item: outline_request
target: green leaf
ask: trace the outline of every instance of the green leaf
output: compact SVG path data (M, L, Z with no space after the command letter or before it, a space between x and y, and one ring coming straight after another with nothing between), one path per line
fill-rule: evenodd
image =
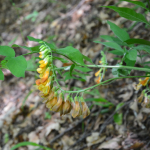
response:
M31 142L22 142L20 143L19 143L12 147L10 150L14 150L20 147L25 146L31 145L32 146L37 146L43 149L48 150L52 150L50 148L42 146L38 144Z
M114 42L121 46L130 46L124 42L123 42L118 38L107 35L101 35L100 37L105 40L107 40L111 42Z
M34 52L38 53L40 51L39 47L41 46L33 46L35 47L30 47L32 52Z
M28 60L27 62L27 66L26 71L36 71L36 67L37 69L36 64L35 66L33 60Z
M122 102L120 103L116 106L116 110L117 110L125 104Z
M83 72L87 72L92 71L92 70L86 67L83 67L75 66L74 70L75 69Z
M99 37L105 40L109 40L108 41L114 42L112 38L112 36L106 35L102 35Z
M90 91L85 91L86 94L96 96L102 97L101 96L98 89L94 89Z
M122 123L123 115L122 113L117 113L112 117L114 118L114 122L118 124L119 125L123 124Z
M72 64L70 68L70 76L72 76L72 72L75 67L75 64Z
M112 59L116 60L122 60L122 58L116 57Z
M74 71L73 72L72 74L75 75L77 75L83 79L86 80L86 76L89 76L89 74L85 74Z
M80 51L70 46L56 50L57 53L64 55L70 58L71 60L76 62L77 63L82 64L80 65L85 65L83 61L83 56L80 52Z
M88 57L82 54L84 60L85 59L87 61L88 61L93 64L92 60Z
M130 72L130 70L124 69L118 69L119 76L127 76Z
M11 73L17 77L24 77L25 75L25 71L27 67L27 63L25 58L23 56L20 56L16 57L12 57L12 58L8 60L7 65L8 69L12 72Z
M137 50L135 49L131 50L129 50L125 57L129 59L129 60L136 61L137 57Z
M134 66L137 58L137 50L135 49L128 51L126 55L125 56L125 60L124 60L127 66Z
M14 49L13 49L8 46L0 46L0 55L11 57L14 57L15 56L15 52Z
M116 55L123 56L124 54L124 53L118 50L111 50L113 51L108 51L108 52Z
M0 80L4 80L4 75L1 69L0 70Z
M52 42L50 43L45 42L47 46L48 45L50 48L50 49L55 51L57 48L55 44L55 43Z
M128 19L134 21L143 22L148 24L147 20L145 18L142 14L138 13L137 13L133 10L129 8L123 7L109 6L102 6L104 7L112 9L117 12L118 12L120 16Z
M117 68L112 68L112 75L113 73L114 77L125 76L126 76L130 73L129 70L125 69ZM116 66L120 66L118 63Z
M124 30L120 28L115 24L109 21L106 22L110 25L110 28L114 33L121 41L125 41L129 39L130 39L129 34Z
M119 77L119 75L118 68L112 68L112 73L114 77ZM117 65L118 67L118 64Z
M108 103L108 101L106 99L102 98L86 98L85 101L89 101L102 102Z
M8 56L4 58L5 59L1 61L0 64L1 67L4 68L8 69L6 65L8 59L12 57L8 57Z
M96 43L100 43L106 46L111 48L116 49L124 53L124 50L117 44L113 42L106 42L94 41Z
M66 72L62 75L65 76L64 82L65 81L71 79L76 79L82 81L86 81L83 79L72 76L70 76L70 72Z
M12 47L20 47L24 49L26 49L32 52L39 52L40 51L39 48L40 46L31 47L16 45L18 44L13 44Z
M69 61L63 58L58 57L54 56L53 55L53 60L59 60L63 63L68 63Z
M36 42L38 42L42 41L42 40L34 38L35 37L27 36L28 40Z
M104 107L109 107L115 105L109 102L105 104L104 103L96 102L94 104Z
M133 47L138 50L142 50L145 51L150 54L150 46L144 45L140 45L136 47Z
M126 0L122 0L120 1L125 1L129 2L133 4L135 4L142 7L143 8L147 10L148 10L143 2L137 1Z
M126 41L124 41L128 44L139 44L146 45L150 46L150 42L143 39L130 39Z

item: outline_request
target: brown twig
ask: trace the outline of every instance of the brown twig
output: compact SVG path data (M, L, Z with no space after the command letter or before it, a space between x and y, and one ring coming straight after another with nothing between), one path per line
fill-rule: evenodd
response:
M50 144L54 143L55 141L65 135L65 134L69 132L75 128L84 121L87 120L90 116L89 114L89 116L83 119L80 119L77 123L73 124L75 125L71 127L66 130L62 133L58 135L53 139L50 141ZM97 110L93 110L92 109L91 114L96 111Z
M75 122L75 125L69 128L62 133L58 135L53 139L50 141L50 144L54 143L55 141L63 136L68 132L69 132L75 128L84 121L87 120L88 117L87 117L84 119L79 120L76 124Z

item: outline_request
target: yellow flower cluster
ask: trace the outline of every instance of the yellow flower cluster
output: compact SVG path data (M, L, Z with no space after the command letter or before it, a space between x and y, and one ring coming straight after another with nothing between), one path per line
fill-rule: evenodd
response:
M37 70L37 71L40 75L39 74L40 79L37 79L36 82L37 88L41 91L40 94L40 95L43 99L43 101L46 105L46 107L53 111L57 112L61 112L60 113L61 116L71 112L73 118L74 118L82 115L84 119L86 117L90 114L90 111L88 107L84 101L83 98L75 98L75 103L72 97L71 99L69 95L68 95L65 101L63 93L60 93L59 96L57 91L58 91L56 87L53 87L54 78L53 74L52 57L50 54L49 56L50 50L45 47L47 46L42 45L40 48L39 56L42 60L39 61L39 67Z

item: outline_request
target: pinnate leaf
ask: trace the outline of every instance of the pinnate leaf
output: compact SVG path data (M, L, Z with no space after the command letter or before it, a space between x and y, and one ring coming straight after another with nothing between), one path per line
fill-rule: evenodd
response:
M70 68L70 76L72 76L72 72L75 67L75 64L72 64Z
M132 3L132 4L136 4L136 5L140 6L145 9L148 10L143 2L137 1L126 0L122 0L122 1L126 1Z
M130 20L135 21L146 23L148 23L146 19L142 14L138 13L137 13L133 10L129 8L123 7L109 6L102 6L104 7L112 9L117 12L118 12L120 16Z
M124 30L120 28L115 24L109 21L106 22L110 25L111 30L115 33L114 34L122 41L125 41L129 39L130 39L129 34Z
M77 63L82 64L80 65L85 65L83 61L83 56L80 52L80 51L70 46L67 46L67 47L59 49L56 50L57 53L64 55L71 59L71 60L76 62Z
M113 42L106 42L94 41L96 43L100 43L108 47L119 50L119 51L124 52L124 50L117 44Z
M124 41L128 44L139 44L146 45L150 46L150 42L143 39L131 39Z

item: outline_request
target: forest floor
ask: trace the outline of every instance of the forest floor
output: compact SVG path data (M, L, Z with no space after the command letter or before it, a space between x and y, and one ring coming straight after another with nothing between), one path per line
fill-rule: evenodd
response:
M138 83L138 79L123 79L117 80L110 84L106 85L100 86L93 91L86 94L86 98L104 98L115 106L123 101L123 105L118 112L123 114L123 121L121 125L115 124L113 117L116 114L115 107L103 107L91 101L87 102L89 108L92 104L91 114L87 118L83 119L80 117L73 119L70 114L60 117L59 113L55 113L48 110L42 102L38 92L34 85L38 75L35 71L27 71L24 78L16 78L7 70L3 70L5 76L5 80L0 82L0 150L9 150L16 144L25 141L34 142L47 147L57 150L87 150L110 149L141 149L146 150L150 149L150 138L149 134L150 128L149 110L143 108L137 101L137 97L141 94L134 90L133 84ZM107 23L107 19L127 30L131 38L142 38L148 40L150 39L150 29L146 28L144 23L138 23L134 25L132 21L127 20L121 17L115 12L100 6L115 5L121 7L127 7L132 8L135 6L125 2L119 2L119 0L60 0L33 0L0 0L0 45L10 45L14 44L32 47L38 43L28 41L27 36L31 36L48 42L53 41L60 48L70 45L80 50L82 54L88 56L97 65L101 57L100 52L105 47L100 44L92 42L101 35L113 35ZM68 82L61 82L62 87L67 84L71 90L72 87L83 88L96 84L94 75L97 70L93 69L85 82L77 81L72 79ZM26 60L33 62L33 66L27 65L30 70L37 68L36 54L26 56ZM115 55L108 53L107 58L109 64L112 65L116 64ZM17 55L25 54L29 51L21 48L14 48ZM18 150L33 150L37 148L28 145L28 146L18 148ZM112 78L111 70L108 68L104 79ZM59 66L68 65L56 61L55 63ZM139 75L140 72L131 72L132 75ZM137 11L142 12L142 10L137 8ZM3 58L0 55L0 62ZM140 75L145 75L141 71Z

